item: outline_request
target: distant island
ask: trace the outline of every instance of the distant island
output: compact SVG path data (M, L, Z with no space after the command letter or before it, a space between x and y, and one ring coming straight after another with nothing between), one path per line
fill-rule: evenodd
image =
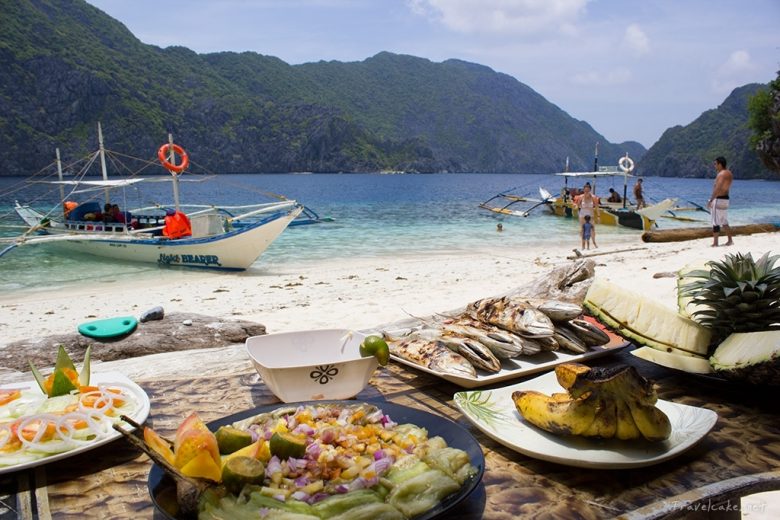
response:
M568 158L571 169L593 169L595 144L599 142L599 164L614 164L627 153L636 160L642 175L707 176L712 149L732 157L739 177L763 177L765 170L742 147L747 110L730 110L727 119L718 118L718 127L740 137L718 141L722 136L694 126L671 129L649 152L638 142L610 143L586 122L575 119L520 81L481 65L453 59L438 63L421 58L384 52L358 63L320 62L292 66L276 58L251 52L199 54L182 47L161 48L140 42L124 25L82 0L50 0L46 2L7 2L0 44L0 61L4 72L0 78L0 175L31 175L51 162L58 146L66 163L96 148L96 122L102 121L107 148L136 156L151 157L170 131L189 151L194 161L213 172L469 172L548 173L562 170Z

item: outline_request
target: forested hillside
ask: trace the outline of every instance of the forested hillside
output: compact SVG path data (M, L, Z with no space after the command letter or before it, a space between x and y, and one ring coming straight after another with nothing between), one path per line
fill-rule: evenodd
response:
M658 141L647 152L640 162L638 171L645 175L676 177L702 177L714 175L713 162L716 157L723 156L727 158L729 167L737 178L773 178L773 174L762 164L756 152L750 148L749 143L752 132L748 127L748 99L766 85L750 84L734 90L720 106L715 109L706 111L688 126L676 126L667 130Z
M611 144L585 122L574 119L520 81L482 66L457 60L436 63L417 57L382 53L358 63L320 62L292 66L278 59L254 53L220 53L200 55L182 47L160 48L140 42L120 23L81 0L0 0L0 174L27 175L50 163L58 146L66 159L79 157L96 146L96 122L102 121L107 147L135 156L151 157L170 131L196 162L216 172L363 171L395 170L429 172L507 172L534 173L560 170L568 156L574 169L591 168L594 143L600 142L600 164L614 164L626 151L638 159L645 149L638 143Z

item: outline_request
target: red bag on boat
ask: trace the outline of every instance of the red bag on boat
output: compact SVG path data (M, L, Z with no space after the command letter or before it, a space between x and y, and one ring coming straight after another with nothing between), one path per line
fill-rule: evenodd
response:
M177 211L171 214L167 214L165 218L165 226L162 232L164 236L172 239L176 239L192 235L191 224L189 219L184 213Z

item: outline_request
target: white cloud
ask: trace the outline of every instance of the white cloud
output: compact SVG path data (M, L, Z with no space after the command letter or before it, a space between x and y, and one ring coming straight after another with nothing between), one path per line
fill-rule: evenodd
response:
M624 84L628 82L632 79L632 74L630 70L624 67L620 67L606 72L600 72L590 71L576 74L571 77L571 82L577 85L588 86L607 86Z
M718 68L718 76L729 76L738 75L743 73L752 71L755 68L751 61L751 58L748 52L743 50L733 51L732 53L727 61Z
M571 33L576 22L582 14L589 0L407 0L407 4L412 12L439 22L453 31L464 33L497 33L536 34L547 31Z
M753 62L749 53L744 50L738 50L731 53L728 59L717 68L712 83L713 90L718 93L729 93L735 88L750 82L757 67Z
M629 48L634 54L639 56L646 54L650 51L650 46L649 39L642 29L640 28L638 24L630 24L625 31L623 39L623 44Z

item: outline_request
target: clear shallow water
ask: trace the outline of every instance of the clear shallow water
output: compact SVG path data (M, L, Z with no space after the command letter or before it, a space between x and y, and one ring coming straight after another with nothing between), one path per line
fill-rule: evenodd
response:
M252 272L259 273L279 269L291 262L331 259L479 249L506 255L519 248L543 248L552 244L570 243L572 248L579 246L577 221L550 216L544 208L538 208L526 218L497 215L477 207L479 203L502 191L515 187L514 193L538 197L538 187L543 186L555 194L560 190L561 178L550 175L471 174L402 175L358 174L276 174L250 175L224 175L201 183L181 183L182 203L239 205L266 201L262 192L278 193L302 202L324 216L332 217L336 222L288 228L253 266ZM0 291L47 289L77 283L109 283L115 280L156 276L165 271L156 266L128 263L116 265L77 256L65 256L42 247L20 247L0 258ZM732 188L730 222L734 225L761 222L780 223L780 181L737 181ZM33 201L33 206L46 210L60 200L58 192L37 184L12 193L22 178L0 178L0 225L20 224L11 208L14 200ZM704 205L711 191L712 179L647 178L644 183L646 197L651 201L671 196ZM170 185L162 183L145 186L142 193L132 190L114 195L122 207L137 207L170 200ZM639 231L601 225L598 229L600 247L608 246L610 237L639 237ZM699 218L701 222L682 222L662 218L658 225L665 228L709 225L705 212L686 212L685 216ZM610 186L622 193L622 179L599 181L596 193L605 194ZM20 232L0 227L0 233L11 235ZM503 222L504 232L496 232L497 222Z

